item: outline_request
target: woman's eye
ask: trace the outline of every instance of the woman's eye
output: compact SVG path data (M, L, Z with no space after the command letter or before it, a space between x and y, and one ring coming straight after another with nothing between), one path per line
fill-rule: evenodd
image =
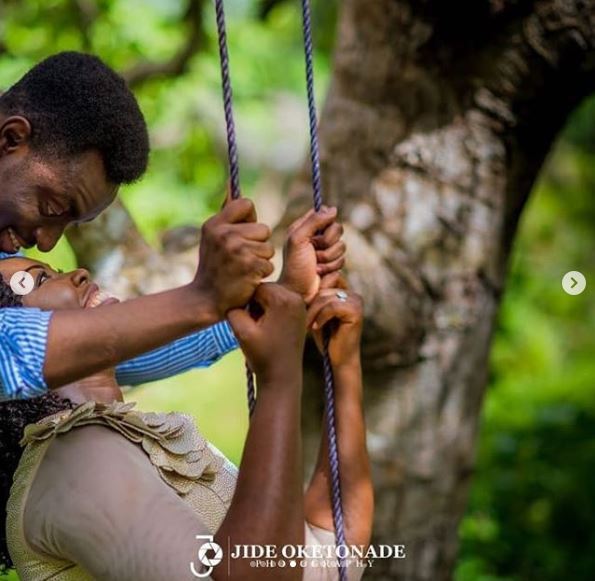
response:
M41 272L38 277L37 281L37 285L38 287L45 283L50 278L48 274L44 272Z

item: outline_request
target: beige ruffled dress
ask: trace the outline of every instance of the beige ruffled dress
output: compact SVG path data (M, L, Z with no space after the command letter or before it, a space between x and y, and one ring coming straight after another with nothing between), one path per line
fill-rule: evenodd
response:
M193 559L197 572L206 571L195 558L204 539L218 530L231 504L238 473L237 468L198 432L191 417L177 413L141 413L133 409L135 404L117 402L107 405L94 402L87 402L76 407L45 418L26 427L22 443L26 447L15 474L7 509L7 539L10 553L21 581L86 581L96 579L115 581L179 581L197 579L189 567ZM305 523L305 544L334 545L334 533ZM338 579L337 570L307 567L302 578L310 581ZM350 581L360 580L364 569L350 566L347 573Z

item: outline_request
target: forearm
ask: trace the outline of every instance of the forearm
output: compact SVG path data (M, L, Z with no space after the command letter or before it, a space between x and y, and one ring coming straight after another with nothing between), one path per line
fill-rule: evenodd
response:
M373 516L373 491L369 458L366 446L365 423L363 411L363 394L360 358L355 358L347 365L333 369L335 385L335 415L341 487L347 543L356 544L368 544L370 540ZM321 442L316 466L305 496L305 515L308 522L325 529L333 530L332 507L329 494L331 477L328 455L328 438L325 413L323 421Z
M301 433L301 370L297 368L274 386L260 385L256 406L251 420L233 500L227 515L214 538L223 546L227 546L229 535L231 545L242 544L273 544L279 546L286 544L302 544L304 535L303 480ZM251 569L249 559L240 559L232 562L232 578L243 579L300 579L301 572L292 569L280 570ZM219 578L216 570L212 575L214 579L227 578L227 571L221 570Z
M211 303L189 286L95 309L60 311L54 313L49 328L44 373L45 380L50 388L61 386L156 348L194 331L217 322L217 317Z

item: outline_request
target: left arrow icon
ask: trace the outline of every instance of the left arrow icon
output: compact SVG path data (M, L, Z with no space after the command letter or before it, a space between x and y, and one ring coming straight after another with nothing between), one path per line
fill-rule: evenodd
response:
M29 294L33 290L35 285L34 280L31 274L25 271L19 271L12 275L10 281L10 285L13 292L18 295L23 296Z

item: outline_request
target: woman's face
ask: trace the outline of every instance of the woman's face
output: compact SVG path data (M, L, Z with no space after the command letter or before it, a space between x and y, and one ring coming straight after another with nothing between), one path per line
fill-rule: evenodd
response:
M91 279L88 271L84 269L79 269L66 273L54 270L44 263L25 258L17 257L0 260L0 272L5 282L9 284L12 276L19 271L26 271L33 277L34 283L33 291L22 297L23 306L34 307L44 310L60 310L96 307L102 305L118 302L118 300L101 291L98 286Z

